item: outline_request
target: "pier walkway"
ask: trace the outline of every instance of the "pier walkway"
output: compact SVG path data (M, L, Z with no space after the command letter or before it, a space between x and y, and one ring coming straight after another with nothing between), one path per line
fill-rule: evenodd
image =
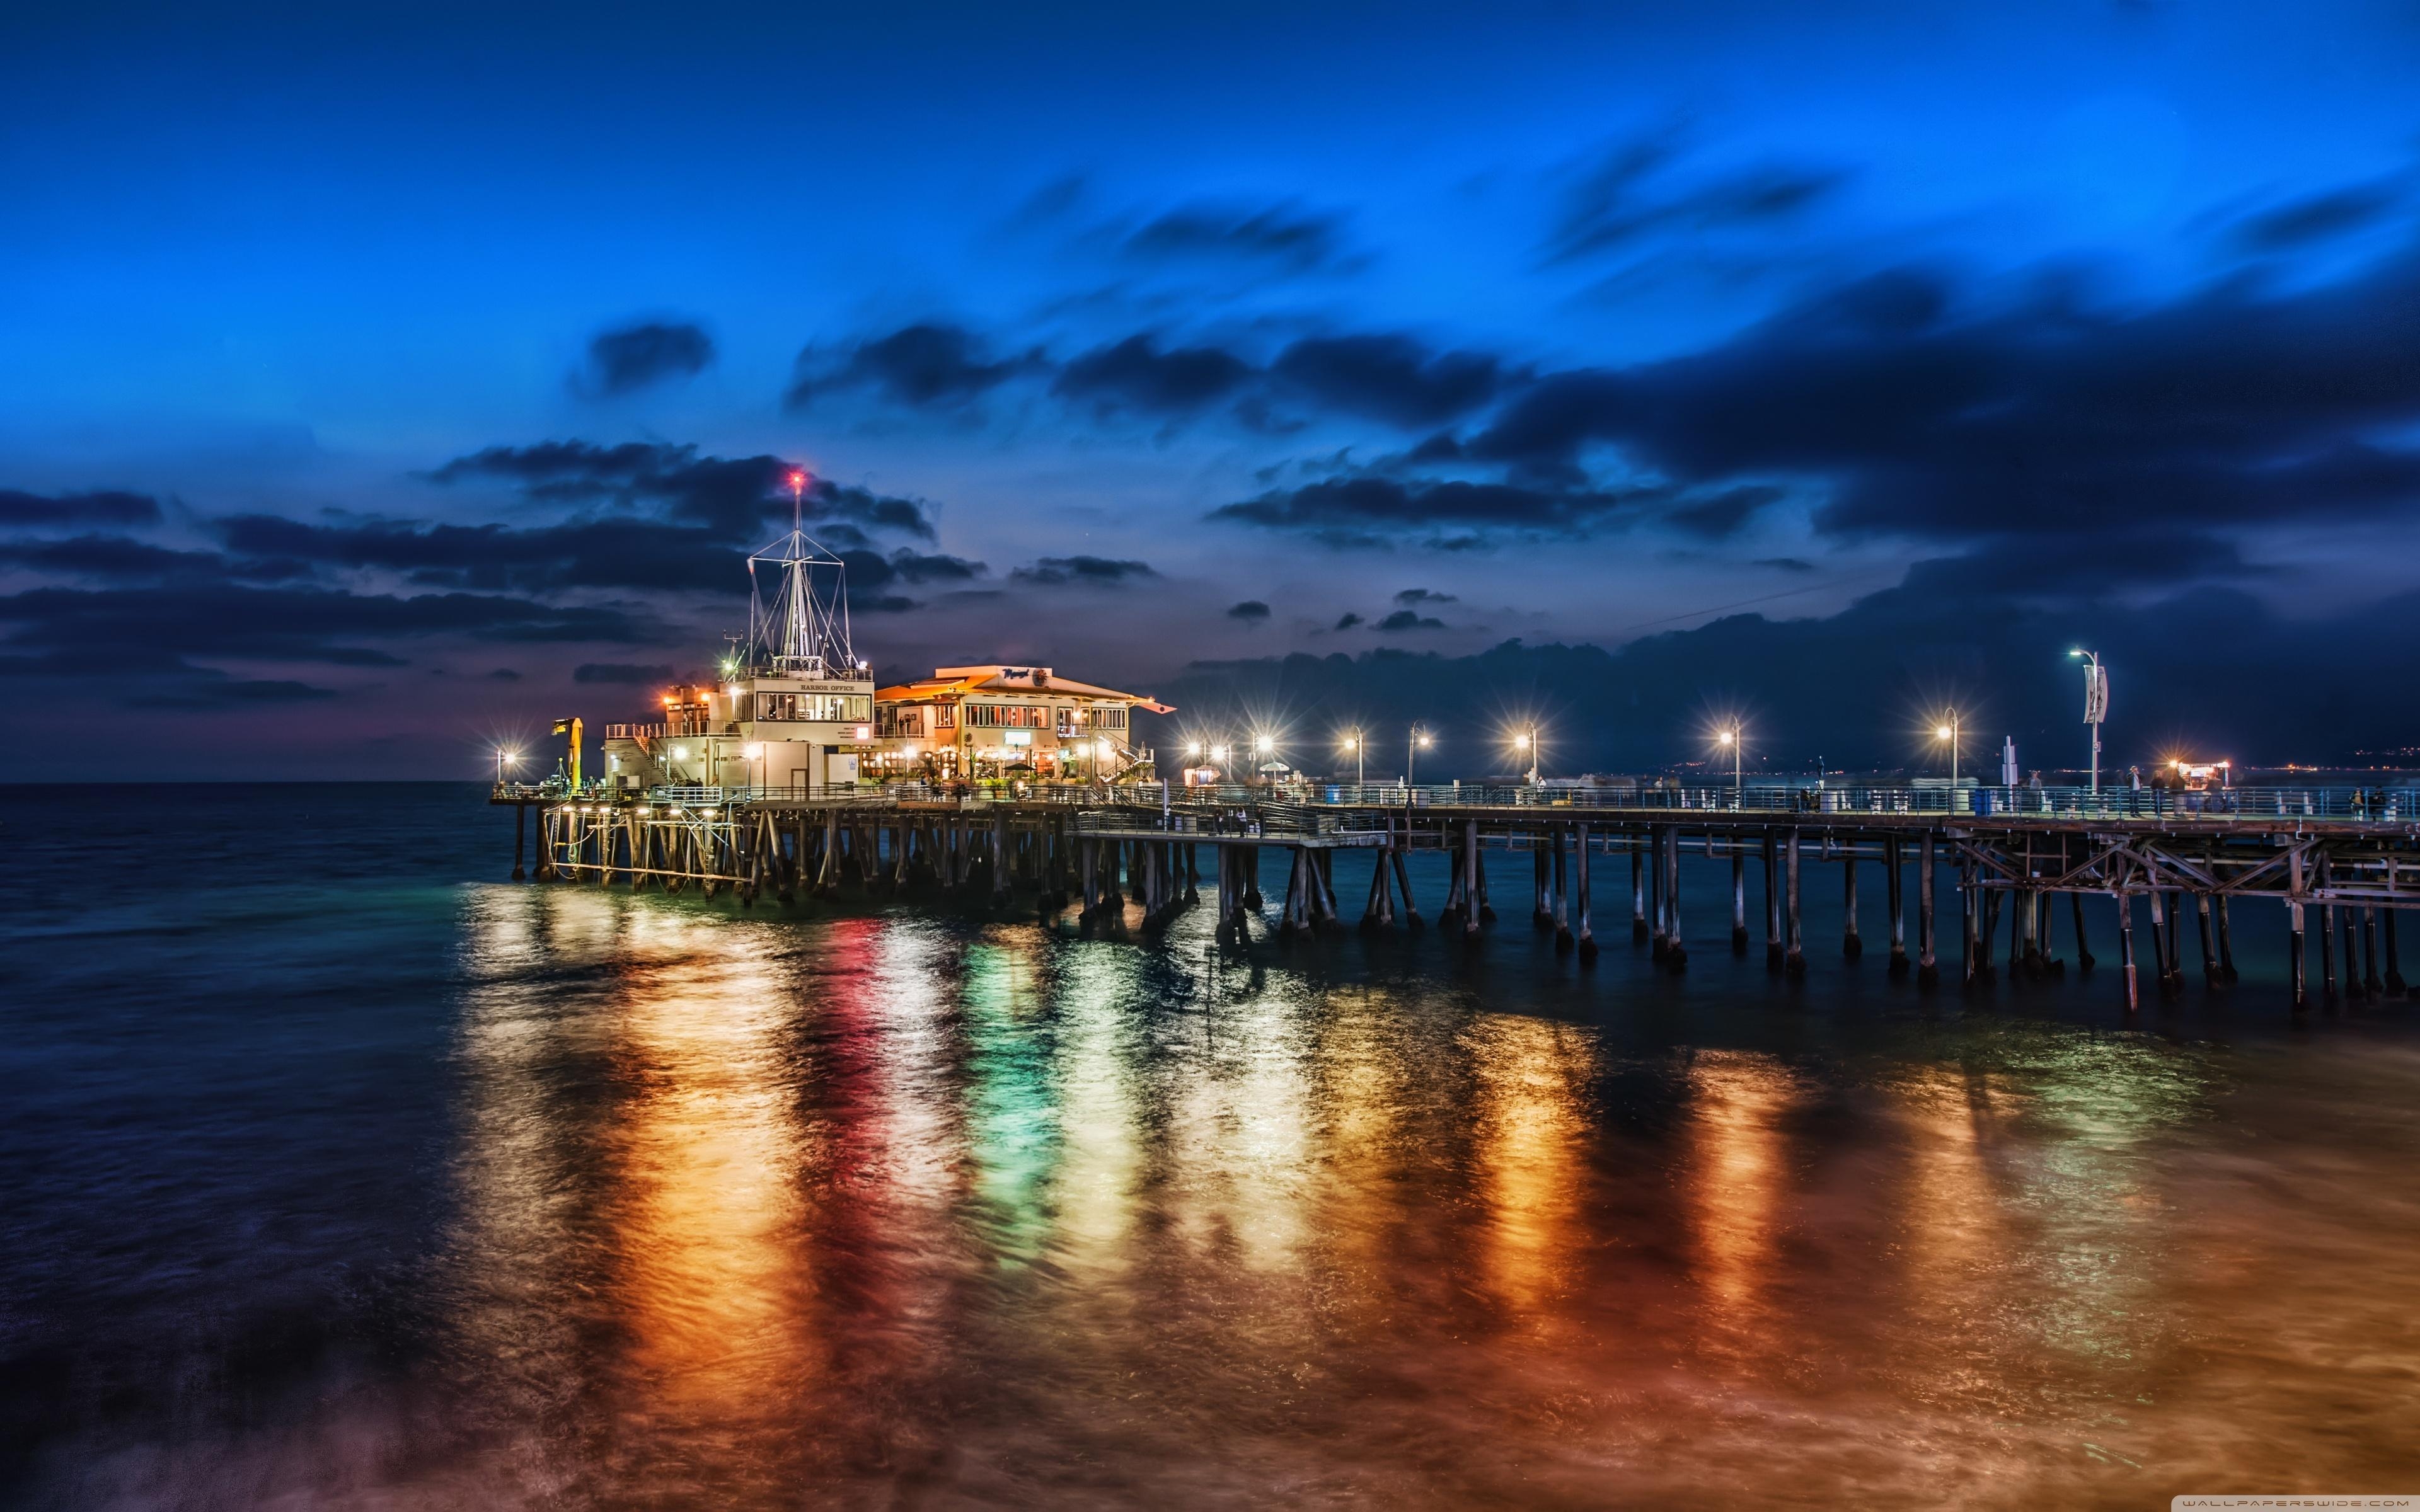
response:
M1363 928L1423 927L1404 857L1414 851L1441 851L1451 862L1437 923L1475 940L1494 916L1486 857L1528 860L1531 921L1586 962L1596 955L1594 881L1602 865L1627 856L1632 934L1675 970L1684 966L1681 856L1729 859L1731 949L1750 949L1748 862L1761 872L1760 924L1770 966L1795 977L1807 968L1801 908L1809 870L1837 864L1846 914L1843 953L1860 954L1859 864L1881 871L1890 968L1931 984L1940 977L1938 881L1945 871L1957 899L1959 980L1991 978L2003 913L2010 972L2057 972L2052 899L2070 897L2074 957L2091 966L2082 899L2102 894L2117 903L2119 964L2129 1007L2139 1002L2135 900L2149 915L2150 980L2163 995L2180 990L2185 915L2192 914L2206 980L2234 980L2232 903L2252 898L2280 904L2287 927L2293 1006L2348 998L2403 995L2396 915L2420 905L2420 788L2313 786L2189 791L1763 783L1744 786L1287 786L1016 785L957 791L918 786L567 792L502 783L489 801L517 809L515 878L524 876L525 829L536 812L537 876L759 896L931 888L1053 914L1078 904L1086 927L1120 927L1131 900L1150 931L1199 900L1202 850L1213 856L1219 937L1239 942L1268 927L1259 880L1264 852L1287 855L1279 932L1318 931L1342 922L1333 879L1337 850L1375 851Z

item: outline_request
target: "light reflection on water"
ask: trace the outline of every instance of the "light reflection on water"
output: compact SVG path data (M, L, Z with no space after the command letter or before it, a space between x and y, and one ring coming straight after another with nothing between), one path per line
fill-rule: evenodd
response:
M1571 967L1507 931L1483 970L1424 943L1336 941L1222 959L1191 918L1164 945L1080 940L915 915L791 920L590 889L492 887L462 894L442 1222L410 1282L411 1347L386 1385L197 1462L177 1448L79 1501L183 1482L229 1506L287 1495L332 1504L1269 1504L1319 1501L1566 1505L2143 1505L2187 1489L2386 1489L2420 1472L2407 1409L2420 1374L2420 1203L2411 1184L2420 1067L2408 1045L2220 1044L1940 1003L1916 1011L1775 998L1760 964L1693 964L1694 1019L1672 1006L1683 989L1608 956L1595 1003L1558 995ZM377 1453L329 1467L382 1413Z

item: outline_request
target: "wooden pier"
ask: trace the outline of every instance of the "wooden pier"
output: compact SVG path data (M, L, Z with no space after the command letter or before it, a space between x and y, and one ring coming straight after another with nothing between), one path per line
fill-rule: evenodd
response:
M1859 866L1881 869L1889 971L1934 986L1942 975L1941 890L1957 902L1955 980L1968 985L1998 974L2002 921L2010 975L2060 973L2055 899L2071 899L2068 939L2079 970L2095 965L2081 900L2099 894L2117 905L2117 961L2127 1006L2181 990L2183 938L2190 914L2206 983L2234 980L2235 902L2275 902L2288 936L2291 1006L2404 996L2396 917L2420 902L2420 791L2238 790L2218 794L1892 788L1847 789L1242 788L1165 790L1146 785L1005 789L954 795L918 788L569 795L499 785L490 802L517 809L514 874L793 902L802 895L896 895L918 887L1054 917L1073 907L1084 928L1122 928L1130 901L1151 932L1200 901L1207 849L1220 940L1240 944L1268 927L1261 870L1268 851L1286 855L1269 878L1281 936L1342 927L1333 860L1338 849L1371 849L1375 863L1358 923L1365 930L1425 927L1404 857L1416 850L1443 853L1450 866L1435 923L1475 942L1494 920L1487 857L1528 859L1531 923L1585 963L1597 957L1596 873L1627 858L1632 937L1671 970L1686 969L1681 857L1728 858L1730 948L1750 950L1749 869L1757 870L1767 967L1794 979L1809 969L1802 904L1812 879L1836 865L1844 910L1843 956L1862 953ZM2137 917L2149 926L2147 959L2136 950Z

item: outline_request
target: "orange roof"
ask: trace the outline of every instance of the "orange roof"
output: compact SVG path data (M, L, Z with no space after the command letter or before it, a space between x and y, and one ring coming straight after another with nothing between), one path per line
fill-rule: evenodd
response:
M1174 713L1173 706L1159 704L1148 695L1137 695L1061 677L1047 667L990 665L938 668L934 677L876 690L876 699L887 702L905 702L963 695L976 691L998 692L1018 691L1055 694L1102 701L1122 702L1160 714Z

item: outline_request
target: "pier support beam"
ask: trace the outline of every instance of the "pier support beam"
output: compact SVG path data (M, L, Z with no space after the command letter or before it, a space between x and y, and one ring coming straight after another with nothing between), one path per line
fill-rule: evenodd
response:
M1745 854L1739 838L1735 836L1731 841L1731 885L1732 903L1731 925L1731 948L1733 955L1745 955L1747 949L1749 937L1745 920Z
M1776 972L1783 970L1785 958L1782 937L1782 907L1776 836L1768 829L1763 834L1761 843L1767 937L1766 948L1767 970Z
M2397 909L2390 905L2381 911L2382 948L2385 966L2384 984L2389 997L2402 998L2408 996L2408 986L2400 971L2397 929Z
M1889 943L1888 974L1895 978L1904 976L1910 967L1906 948L1904 901L1904 840L1895 835L1884 839L1887 906L1889 918Z
M1803 947L1801 866L1801 837L1799 829L1793 828L1788 833L1787 851L1788 933L1784 972L1791 978L1802 978L1806 970Z
M525 880L524 856L525 835L527 826L528 810L526 804L515 804L516 825L514 863L510 879L518 882Z
M1859 933L1857 892L1857 861L1853 853L1843 860L1844 915L1843 954L1846 959L1858 959L1862 953L1862 944Z
M1644 849L1633 837L1624 837L1633 841L1629 852L1631 865L1633 902L1633 938L1635 943L1646 941L1650 934L1648 918Z
M1557 953L1561 954L1573 951L1576 942L1570 917L1569 886L1569 867L1566 855L1566 827L1559 823L1552 830L1552 906Z
M1936 895L1935 891L1936 842L1934 833L1927 831L1921 841L1918 879L1919 915L1917 980L1920 987L1930 988L1937 984L1936 936Z
M1665 964L1676 971L1686 966L1687 953L1682 939L1680 895L1680 833L1678 825L1668 825L1664 833L1664 899Z
M2139 1008L2138 976L2134 951L2132 898L2131 893L2121 890L2113 894L2118 912L2120 942L2120 958L2127 1012L2132 1013Z
M2213 905L2211 893L2206 889L2197 889L2195 893L2197 941L2200 949L2205 987L2212 990L2221 983L2222 979L2215 947L2212 917Z
M1575 929L1579 960L1584 964L1592 964L1598 955L1598 948L1592 934L1590 913L1590 840L1589 826L1584 824L1577 827L1575 859Z

